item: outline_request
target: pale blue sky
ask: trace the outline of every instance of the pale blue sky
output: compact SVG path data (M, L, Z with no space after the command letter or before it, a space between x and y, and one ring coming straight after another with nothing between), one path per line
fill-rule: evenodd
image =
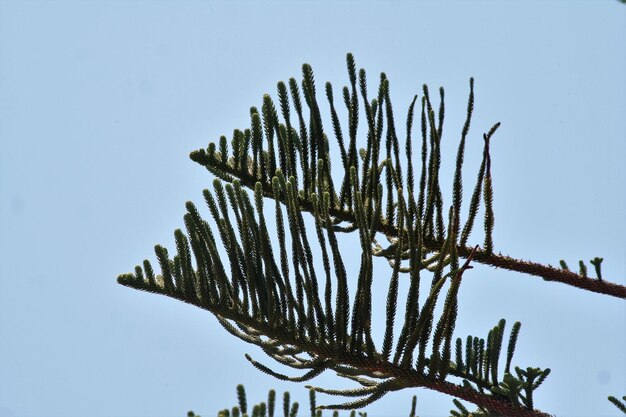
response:
M556 265L562 257L571 265L601 255L605 279L626 284L625 168L626 148L626 7L615 0L546 2L332 2L68 1L0 1L0 417L183 416L190 408L207 417L235 404L235 385L245 383L250 403L264 400L268 389L289 390L308 416L308 397L303 385L283 383L257 371L243 358L246 351L266 364L273 364L260 350L228 335L210 314L180 302L118 286L116 277L153 254L154 243L173 247L173 230L181 226L185 200L202 203L201 190L211 185L212 175L188 159L189 152L248 125L248 111L267 91L275 96L275 82L299 75L302 62L313 65L319 88L328 79L337 90L346 83L345 54L350 50L373 82L382 70L389 76L398 126L403 126L406 108L423 83L446 88L447 106L442 184L450 187L452 164L465 113L469 76L476 77L475 113L467 149L465 178L470 179L480 163L482 135L496 121L503 122L491 145L495 195L495 249L512 256ZM515 364L552 368L552 373L537 394L535 406L560 417L618 416L606 395L626 395L626 311L624 301L518 274L477 267L466 274L461 291L456 336L484 335L502 317L523 322ZM408 416L413 389L389 395L366 409L372 417ZM452 406L451 397L417 389L419 416L444 416ZM328 373L314 382L325 387L355 386ZM385 294L389 268L377 269L377 293Z

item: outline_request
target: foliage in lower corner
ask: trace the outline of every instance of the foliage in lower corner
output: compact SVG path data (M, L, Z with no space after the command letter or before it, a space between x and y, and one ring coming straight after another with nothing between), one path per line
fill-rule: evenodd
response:
M621 401L615 397L614 396L610 396L609 395L608 400L613 404L621 411L625 414L626 414L626 396L623 396L622 399L624 401Z
M251 414L248 413L247 398L244 386L240 384L237 388L238 405L218 411L217 417L275 417L280 415L276 410L276 394L275 390L269 390L268 395L267 402L261 402L253 406L250 410ZM297 417L299 409L299 403L295 402L291 403L290 393L286 391L283 395L282 408L282 417ZM323 417L323 411L317 406L315 390L309 390L310 417ZM415 410L416 398L414 395L409 417L420 417L415 415ZM201 417L192 411L188 411L187 417ZM349 417L356 417L357 410L350 410ZM367 412L358 411L359 417L367 417ZM335 410L332 415L334 417L340 417L339 412Z

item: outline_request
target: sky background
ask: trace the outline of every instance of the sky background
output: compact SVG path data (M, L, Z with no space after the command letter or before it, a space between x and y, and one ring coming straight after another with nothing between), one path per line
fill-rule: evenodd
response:
M451 2L328 2L70 1L0 1L0 417L101 417L183 417L190 408L206 417L236 404L235 385L244 383L250 404L266 399L267 389L288 390L301 404L301 415L308 415L308 395L303 385L280 382L254 369L243 356L247 352L265 364L273 364L259 349L228 335L211 314L178 301L121 287L115 280L146 258L155 260L152 248L157 242L173 248L173 230L181 226L187 199L202 206L202 189L211 186L212 175L188 159L189 152L249 125L248 107L261 104L262 93L275 94L276 81L300 76L302 62L313 65L318 87L331 80L337 94L346 83L345 54L353 51L358 67L367 69L372 92L380 71L387 72L400 133L409 102L425 82L433 90L445 86L447 109L443 141L442 186L447 194L452 182L453 161L464 120L470 75L476 78L475 113L466 150L466 190L471 190L482 152L482 135L495 121L503 122L491 145L495 196L495 249L512 256L555 265L564 258L572 268L581 260L602 256L604 278L626 284L625 160L626 156L626 6L614 0L595 1ZM625 301L519 274L477 266L463 277L456 336L483 336L501 318L523 322L514 364L552 368L552 373L536 394L536 407L560 417L619 416L606 397L626 395L626 308ZM389 395L366 409L371 417L408 416L412 394L418 393L418 416L445 416L452 407L451 397L424 390L406 390ZM375 273L375 294L386 294L390 270L383 265ZM324 387L356 387L328 373L313 382ZM357 257L356 245L346 245L344 257ZM374 327L384 324L384 314L376 315ZM319 395L321 404L337 400ZM469 242L483 242L479 232Z

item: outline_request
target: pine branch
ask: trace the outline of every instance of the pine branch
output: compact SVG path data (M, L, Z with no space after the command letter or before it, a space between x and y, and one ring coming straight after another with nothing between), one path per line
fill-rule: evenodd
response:
M407 343L395 346L402 360L388 361L392 338L388 333L382 352L377 351L371 337L370 285L371 257L362 256L357 290L353 302L352 329L348 331L348 312L351 302L346 291L345 273L328 212L329 197L327 192L321 202L314 194L310 200L316 203L317 220L327 224L319 244L330 244L336 266L338 308L334 312L321 304L311 262L301 262L310 256L300 208L294 201L295 179L286 180L280 171L273 181L275 192L286 200L289 231L293 245L293 273L278 269L264 223L263 199L260 184L255 187L255 209L237 180L223 188L217 179L214 184L216 198L207 189L203 193L218 227L231 269L231 279L226 276L211 228L191 202L187 203L188 213L185 217L187 236L180 229L175 232L177 254L170 260L167 250L158 245L155 249L161 265L161 274L155 278L149 262L144 262L144 268L137 266L134 274L121 275L117 281L126 286L168 296L210 311L230 334L258 346L280 363L306 372L294 378L278 373L248 356L248 360L261 371L283 380L305 381L329 369L370 387L365 398L335 408L350 408L376 400L390 391L410 387L424 387L455 395L505 415L543 415L516 403L517 395L507 399L482 392L496 389L497 377L477 373L475 361L483 356L474 354L464 370L450 362L449 344L456 317L457 293L463 272L467 270L474 254L470 254L462 267L451 269L445 276L442 269L450 266L447 252L454 247L455 231L452 208L449 232L435 267L437 280L418 315L406 318ZM439 342L434 342L430 358L425 357L424 347L431 338L434 308L442 288L449 278L452 282L434 340L445 341L443 351ZM355 191L354 212L358 214L361 239L366 255L373 235L366 222L360 194ZM480 386L480 393L470 386L460 387L443 380L449 374L468 380ZM389 297L388 324L397 300L397 292L391 287ZM404 223L406 216L405 201L401 198L397 217ZM484 358L497 364L500 349L494 350ZM357 189L356 169L352 169L352 186ZM416 346L420 346L417 364L412 359ZM297 297L289 282L296 279ZM196 257L196 268L191 263L191 251ZM412 252L416 241L408 240ZM285 204L275 201L276 208L280 208ZM300 357L305 352L311 359ZM235 222L229 220L234 213Z
M396 378L403 381L402 388L421 387L448 394L465 400L504 416L523 416L536 417L550 415L536 410L531 410L509 404L499 399L480 394L473 390L455 384L428 378L415 371L408 371L388 362L374 362L362 357L355 357L344 352L335 352L315 346L305 344L298 340L288 339L280 332L275 329L270 329L266 326L261 326L251 318L235 315L223 318L232 320L249 327L254 328L268 337L280 340L285 344L295 346L304 349L310 349L309 353L319 355L329 359L334 365L333 369L338 365L343 365L361 369L367 369L376 373L381 378ZM318 389L319 392L331 393L331 390ZM188 302L184 297L173 297L183 301ZM358 396L362 392L372 392L371 389L359 392ZM147 291L156 293L160 292L146 289ZM216 313L208 308L200 307L209 311ZM344 391L339 395L347 395Z
M494 221L490 142L500 123L483 136L483 157L462 229L462 163L474 102L472 79L466 120L457 154L453 187L453 202L448 211L448 222L444 225L444 206L439 177L445 108L443 88L437 113L425 85L421 111L422 167L417 191L411 158L411 129L415 98L408 112L406 148L407 172L403 170L386 74L381 74L377 98L368 102L365 70L358 71L358 80L367 122L367 148L357 151L358 106L357 71L351 54L347 58L350 87L343 88L343 99L348 111L348 147L344 143L342 130L334 107L332 87L326 83L326 94L343 167L343 179L332 178L329 141L324 129L311 66L303 65L302 95L310 113L306 124L297 81L290 79L289 88L298 126L294 128L286 83L277 83L282 122L270 96L265 94L260 114L256 108L250 108L251 129L234 131L230 150L226 138L192 153L190 157L216 175L213 192L202 192L216 227L204 220L192 202L186 203L185 231L175 230L176 254L172 257L160 244L154 248L162 272L156 276L149 261L117 279L122 285L175 298L211 312L229 333L260 348L273 359L302 373L294 377L279 373L246 355L254 367L279 379L303 382L329 369L362 385L363 389L338 391L315 387L315 391L359 397L356 401L328 406L336 409L361 407L393 391L409 387L425 387L473 402L484 412L509 416L548 416L534 408L532 396L551 371L533 367L510 369L520 326L517 322L511 331L503 375L499 370L506 321L502 320L490 330L486 339L468 336L465 346L457 337L453 362L452 341L459 306L458 294L463 275L474 261L626 299L626 287L602 280L600 258L591 259L598 279L587 278L586 265L580 261L580 275L570 271L562 260L560 269L495 254L493 236ZM386 328L380 351L372 337L372 301L373 257L385 257L392 269L387 297ZM362 250L354 295L350 294L347 275L336 234L357 231ZM407 272L411 287L406 295L406 310L399 337L394 338L399 276ZM482 201L484 208L484 248L466 246ZM271 211L264 204L265 198L273 199L278 246L275 250L265 216ZM321 253L325 290L321 295L314 253ZM420 308L421 277L432 272L429 290ZM312 240L302 212L313 215L316 240ZM443 311L436 321L436 305L443 299ZM450 376L462 379L462 386L446 380ZM386 236L387 248L379 244L378 234ZM315 392L311 393L312 416L314 412ZM312 250L317 241L319 251Z
M626 286L602 279L598 280L592 279L582 274L577 274L571 271L520 259L501 254L489 253L479 247L473 260L479 263L543 278L547 281L557 282L596 293L612 296L617 298L626 299ZM333 219L333 223L342 222L355 225L356 220L354 215L348 211L330 207L329 213ZM379 223L376 231L395 239L398 235L398 230L395 226L388 223L383 219ZM433 251L440 247L443 241L433 238L426 238L423 243L426 250ZM456 249L460 257L466 258L472 252L472 247L458 245ZM299 197L297 202L303 211L312 212L312 204L306 199ZM269 187L262 186L264 197L274 198L274 194ZM253 188L253 183L242 178L240 183L247 187ZM233 170L224 169L226 173L233 175L237 173ZM192 153L192 159L199 157Z
M291 337L281 330L259 322L253 318L232 312L225 314L223 310L217 311L198 302L191 303L181 293L168 296L197 306L217 315L222 319L231 320L256 331L271 339L279 340L281 344L295 347L307 352L311 355L324 358L328 363L332 363L329 369L338 370L345 366L365 370L380 379L393 379L396 384L395 389L416 387L420 387L429 389L454 396L470 402L503 416L519 417L548 417L549 414L511 404L502 399L480 393L473 389L426 376L415 370L407 369L389 362L370 358L361 355L339 350L334 350L327 346L320 346L304 342L300 339ZM154 293L164 295L159 289L146 287L140 289L137 284L121 278L120 284ZM355 407L351 405L346 407L321 407L323 408L350 409ZM373 391L369 389L360 391L358 395ZM318 389L319 392L332 392L329 390ZM263 371L270 370L266 367L262 367ZM346 395L344 391L339 395ZM304 378L296 378L300 380Z

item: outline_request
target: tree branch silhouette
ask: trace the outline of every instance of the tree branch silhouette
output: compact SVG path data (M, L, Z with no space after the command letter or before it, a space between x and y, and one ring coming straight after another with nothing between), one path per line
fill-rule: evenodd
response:
M202 191L214 225L203 219L193 202L186 202L185 231L175 230L176 253L172 258L163 246L154 247L161 271L157 276L147 259L131 273L118 276L119 284L171 297L211 312L229 333L262 349L271 359L304 373L290 378L247 356L254 367L279 379L304 382L329 369L363 386L358 389L336 391L314 386L313 391L361 398L320 408L348 409L365 406L392 391L412 387L432 389L474 403L482 415L548 416L534 407L533 394L550 373L550 369L511 366L521 323L514 324L510 333L504 369L501 365L506 322L502 319L482 338L468 335L465 340L453 337L459 306L458 293L464 273L476 262L624 299L626 287L602 279L600 257L590 261L598 278L587 277L586 265L581 261L579 274L571 272L563 260L560 269L495 253L490 142L500 123L483 134L483 155L465 217L463 212L463 157L474 108L474 84L471 78L467 114L458 148L452 189L453 201L446 211L440 186L441 146L445 109L443 88L439 89L439 108L435 108L425 84L420 102L414 97L407 114L405 142L400 144L390 97L390 82L382 72L375 99L368 98L366 71L357 69L352 54L347 55L349 85L342 89L344 105L348 114L347 131L338 117L331 83L324 85L341 167L332 172L331 142L325 130L311 65L303 64L301 84L294 79L278 83L279 111L269 95L264 95L261 109L250 108L250 128L234 131L230 146L226 136L189 156L216 176L212 191ZM374 258L387 259L391 270L385 315L385 333L381 344L372 337ZM349 276L337 238L342 232L357 234L361 250L356 277ZM420 103L421 167L414 166L412 129L416 103ZM467 245L480 211L483 218L484 244ZM399 280L406 276L410 284L405 296L404 318L395 319L400 299ZM365 116L366 145L357 151L360 102ZM266 218L274 213L275 228L270 227ZM304 213L311 217L315 226L305 223ZM436 318L437 305L443 303L440 316ZM469 414L455 402L464 417ZM264 200L274 201L273 210ZM388 241L383 248L380 234Z

